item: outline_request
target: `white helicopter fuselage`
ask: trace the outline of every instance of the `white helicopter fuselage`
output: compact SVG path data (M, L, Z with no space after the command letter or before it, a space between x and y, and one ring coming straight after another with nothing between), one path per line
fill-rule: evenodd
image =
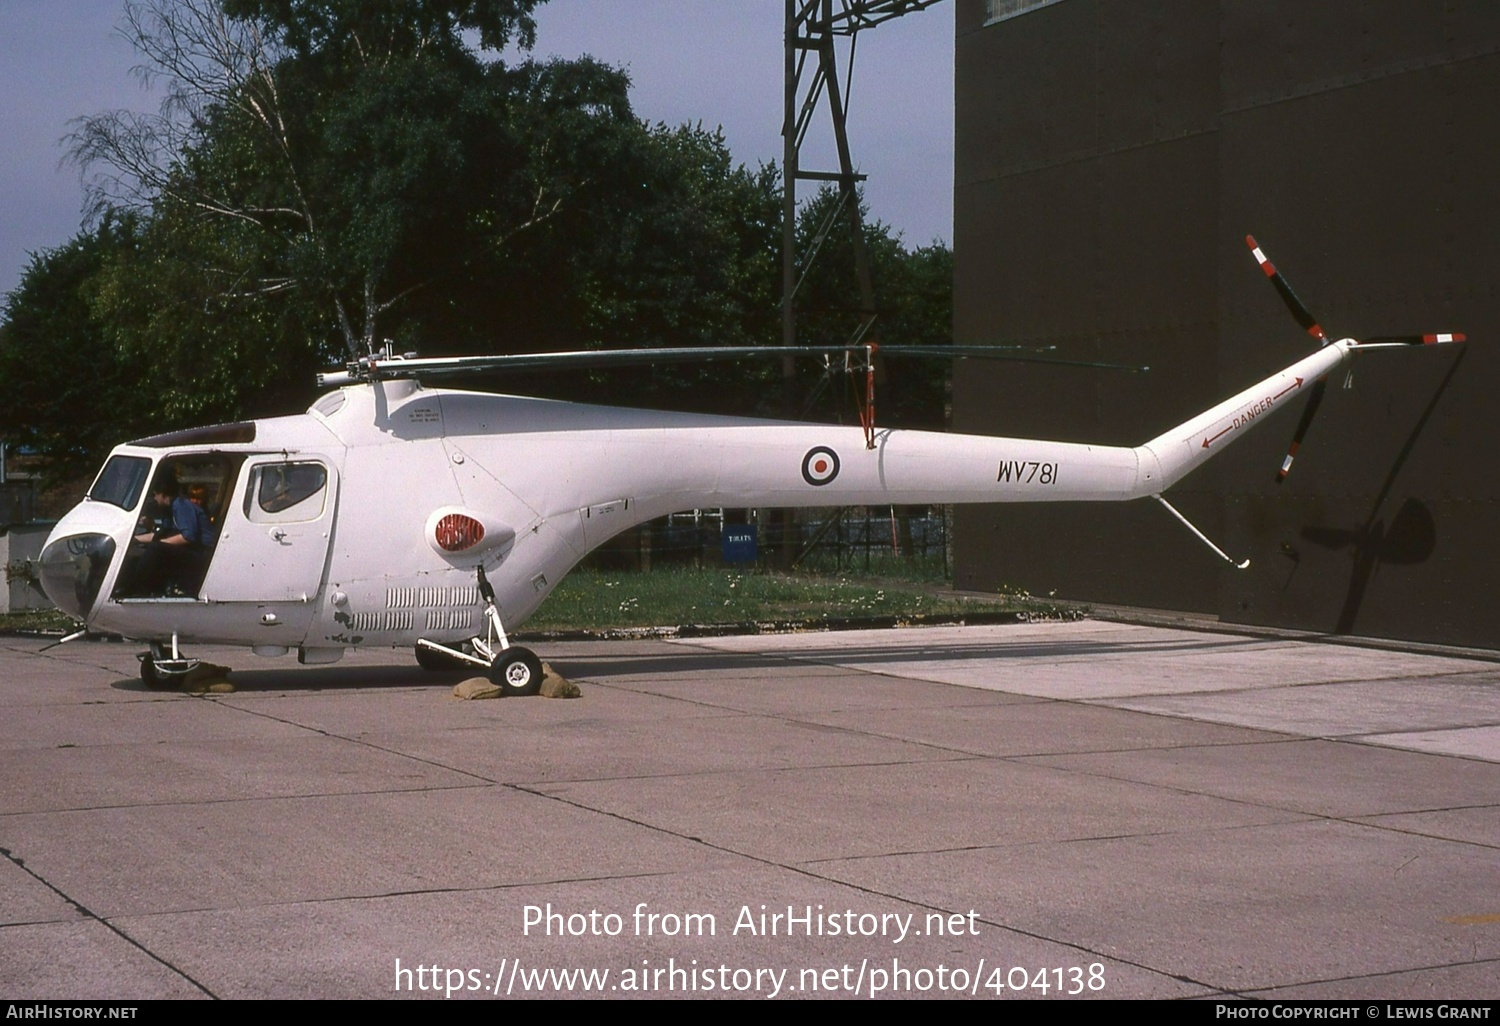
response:
M871 448L862 429L594 406L418 386L403 379L352 385L324 396L305 414L163 436L117 447L87 498L58 522L43 553L43 585L57 605L93 627L148 641L176 640L252 646L263 655L297 651L304 662L327 662L356 646L411 646L421 638L450 644L483 630L476 567L484 567L506 629L520 626L583 555L626 528L672 512L703 507L821 507L859 505L1133 500L1159 494L1343 361L1355 343L1347 339L1328 346L1141 446L1126 447L900 430L876 430ZM149 482L175 470L211 481L219 534L196 592L142 595L128 585Z

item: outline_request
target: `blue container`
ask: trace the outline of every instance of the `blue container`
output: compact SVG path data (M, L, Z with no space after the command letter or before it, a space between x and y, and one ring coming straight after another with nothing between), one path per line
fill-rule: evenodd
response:
M758 557L758 547L757 524L732 524L723 526L721 537L722 558L725 563L754 563Z

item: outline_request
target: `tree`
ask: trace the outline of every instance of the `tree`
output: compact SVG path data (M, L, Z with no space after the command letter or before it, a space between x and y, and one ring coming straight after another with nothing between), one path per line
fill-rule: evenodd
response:
M467 32L478 33L480 50L498 52L515 40L524 51L534 47L536 31L533 11L542 0L370 0L311 3L300 0L224 0L223 11L229 18L259 25L279 38L288 53L296 59L357 66L424 49L444 50L451 57L461 57L471 49L462 36Z
M323 306L350 359L372 351L383 336L384 319L409 296L464 268L555 214L587 175L568 158L593 155L575 139L557 143L553 138L583 124L628 121L624 77L592 62L512 68L483 62L464 43L464 31L477 29L482 46L532 42L534 0L424 0L417 2L147 0L127 5L127 32L147 61L147 74L166 81L166 101L156 117L110 112L79 122L74 153L80 164L100 170L94 183L97 202L149 210L153 220L166 222L178 246L202 239L198 224L209 225L207 250L188 248L223 300L270 299L294 291Z
M941 241L909 251L891 227L871 217L860 196L863 233L876 303L876 318L862 341L907 345L938 346L952 343L952 253ZM799 211L798 252L803 255L802 283L797 296L799 342L815 345L840 345L852 342L862 319L855 274L853 245L840 191L830 187L818 191ZM945 425L946 383L952 368L946 359L919 360L883 357L877 367L879 421L885 425L942 430ZM853 406L845 383L835 382L834 395L843 416L853 418Z
M148 212L149 258L118 269L108 319L123 350L140 351L168 338L179 363L216 386L213 398L177 395L170 408L258 409L258 396L285 395L289 367L298 375L366 353L387 337L403 348L456 352L603 345L771 341L776 223L775 171L737 168L717 132L641 124L630 111L627 75L591 60L487 64L464 44L466 28L498 45L514 35L529 43L531 2L375 4L227 2L133 6L130 34L171 86L162 116L148 120L109 113L82 123L76 155L108 170L96 180L100 201L132 204ZM678 393L670 374L643 392L668 401Z
M21 316L36 321L47 302L89 340L84 348L101 367L144 368L141 397L123 396L114 421L98 422L90 445L190 424L290 412L312 401L314 372L364 354L387 339L426 353L505 352L601 346L775 343L778 333L779 182L774 168L736 166L717 131L641 123L630 108L628 75L589 59L506 63L473 48L532 42L534 0L145 0L129 5L128 30L168 95L157 116L105 113L78 123L74 155L92 171L97 222L75 242L93 255L79 266L49 254L29 270ZM779 414L776 368L742 363L524 382L576 399ZM913 258L883 225L867 226L879 254L878 288L898 290L893 317L944 275L942 253ZM0 346L26 356L0 357L0 383L15 391L37 365L67 366L73 352L48 362L42 333L17 324ZM830 309L805 323L837 342L833 312L854 282L816 268L805 295ZM36 409L35 432L50 432L59 453L74 426ZM946 309L946 281L941 281L931 311Z
M553 229L525 242L526 264L537 279L524 279L532 296L543 298L544 345L565 348L591 347L752 345L774 343L777 333L777 263L779 227L779 179L773 166L753 170L734 164L721 133L693 126L640 125L620 151L616 178L600 187L599 202L569 211ZM766 392L762 380L769 365L741 362L640 368L588 376L554 376L534 384L568 398L666 408L753 411Z
M0 439L43 456L47 486L75 478L95 469L122 431L146 434L155 414L146 384L152 373L149 364L119 358L89 301L101 267L137 247L139 226L133 217L109 217L62 246L34 255L17 288L7 296L0 333L0 383L6 398L0 405Z

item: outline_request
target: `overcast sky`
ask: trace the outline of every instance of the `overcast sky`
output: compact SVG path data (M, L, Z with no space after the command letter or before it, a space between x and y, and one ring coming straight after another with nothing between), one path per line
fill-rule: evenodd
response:
M737 161L781 161L782 0L553 0L540 8L537 56L588 54L630 70L634 110L648 120L721 126ZM62 244L79 229L82 193L76 168L62 165L69 120L111 108L153 109L154 102L131 73L139 58L117 33L122 0L0 0L0 219L0 295L14 288L31 252ZM870 177L865 189L873 215L901 232L910 246L952 238L953 4L943 3L860 34L849 118L854 163ZM834 168L825 103L804 150L804 165Z

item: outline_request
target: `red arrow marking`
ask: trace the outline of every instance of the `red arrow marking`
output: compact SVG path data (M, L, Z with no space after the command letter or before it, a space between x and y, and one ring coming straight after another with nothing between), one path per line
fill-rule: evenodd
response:
M1290 385L1285 389L1273 396L1273 400L1278 399L1282 396L1295 389L1300 388L1304 381L1303 377L1298 377L1294 379L1294 384Z
M1211 443L1230 431L1234 430L1234 424L1207 438L1206 436L1202 444L1202 448L1209 448Z

